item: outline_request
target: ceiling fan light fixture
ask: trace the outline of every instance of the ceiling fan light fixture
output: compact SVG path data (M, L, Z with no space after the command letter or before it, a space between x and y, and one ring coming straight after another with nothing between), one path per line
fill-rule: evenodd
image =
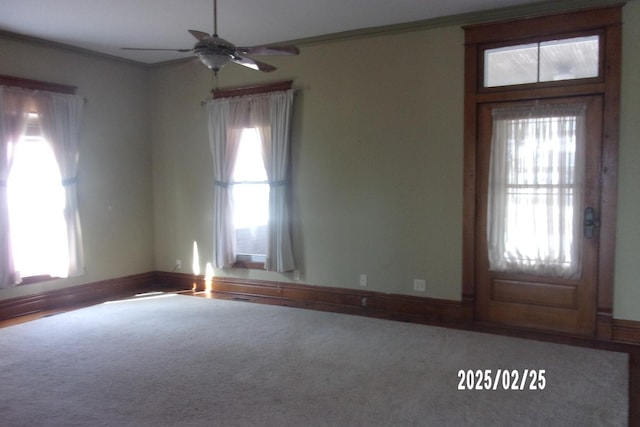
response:
M227 55L222 55L209 52L211 53L204 53L198 54L198 58L204 65L213 70L217 71L230 61L232 59Z

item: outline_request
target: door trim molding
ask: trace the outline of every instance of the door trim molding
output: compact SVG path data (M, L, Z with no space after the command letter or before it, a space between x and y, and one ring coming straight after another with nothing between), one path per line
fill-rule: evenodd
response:
M599 208L601 220L598 269L595 336L600 339L611 339L613 302L617 197L618 145L620 106L621 42L622 4L606 6L509 21L465 26L465 91L464 112L465 118L464 139L463 236L462 299L476 301L476 245L477 149L478 125L477 110L480 103L520 99L539 99L562 96L592 95L599 94L603 96L603 128L601 177L601 199ZM479 82L482 49L483 45L507 40L511 41L545 35L594 30L599 27L604 33L604 72L602 83L588 83L572 82L564 86L548 86L519 88L515 86L502 90L482 91Z

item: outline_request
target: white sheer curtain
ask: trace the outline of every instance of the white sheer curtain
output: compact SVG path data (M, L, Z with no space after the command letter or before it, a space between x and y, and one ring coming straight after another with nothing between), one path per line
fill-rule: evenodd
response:
M541 105L533 107L506 108L493 110L493 133L490 166L487 233L490 271L525 273L560 277L575 277L581 273L581 225L584 167L585 105Z
M270 183L268 244L265 268L270 271L276 271L281 272L294 270L295 266L290 233L290 216L288 199L289 185L289 160L291 119L294 93L293 89L283 92L276 92L269 95L267 100L270 113L270 119L269 126L260 128L265 166Z
M79 96L53 93L37 96L37 110L43 135L52 146L60 171L65 192L65 203L64 216L67 229L67 233L69 256L69 267L66 273L56 274L61 277L82 275L84 271L84 261L81 226L78 204L77 186L78 180L79 143L79 132L84 103L84 99Z
M233 123L238 115L236 105L232 105L229 99L212 100L207 105L209 120L208 126L211 152L213 157L214 185L213 225L214 231L214 265L218 268L228 268L235 262L235 239L233 223L233 210L231 192L229 186L237 153L241 132Z
M294 90L288 91L213 100L208 103L210 144L214 162L215 189L214 194L214 259L217 268L228 268L235 262L235 237L233 223L233 212L231 192L229 186L242 132L245 128L257 128L261 139L266 170L270 183L268 241L265 269L272 271L289 271L295 268L289 229L289 209L287 204L290 131L290 121Z
M0 86L0 288L16 285L20 281L16 274L13 260L10 236L7 191L7 181L12 161L12 148L24 133L26 128L29 110L28 98L23 90Z
M52 145L65 187L65 217L69 242L69 271L57 271L52 273L59 277L82 274L84 269L82 240L77 198L77 185L79 128L84 102L83 98L77 96L40 91L33 91L10 87L0 87L0 250L0 287L14 285L20 281L14 267L10 237L6 184L11 167L11 147L25 134L29 112L37 112L45 139Z

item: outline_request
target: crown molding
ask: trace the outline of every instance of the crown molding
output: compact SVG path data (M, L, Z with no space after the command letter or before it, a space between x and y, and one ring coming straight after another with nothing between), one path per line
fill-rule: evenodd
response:
M98 59L104 59L127 64L144 68L147 68L155 64L149 64L99 52L93 50L53 41L37 37L4 30L0 30L0 38L8 39L23 43L30 44L36 46L44 47L61 50L71 53L88 56Z
M371 27L305 38L276 42L268 44L294 44L298 46L307 46L342 41L403 33L452 26L469 25L488 22L544 15L580 9L594 8L622 3L618 0L560 0L556 1L541 1L529 4L447 16L391 25ZM0 29L0 38L13 39L18 41L62 50L128 64L144 68L151 68L187 62L193 60L193 57L158 62L150 64L103 53L62 43Z
M396 34L454 26L462 26L503 20L507 20L546 15L576 10L603 7L624 4L618 0L559 0L551 2L546 1L482 11L472 12L391 25L359 29L288 41L286 43L301 46L308 46L325 43Z

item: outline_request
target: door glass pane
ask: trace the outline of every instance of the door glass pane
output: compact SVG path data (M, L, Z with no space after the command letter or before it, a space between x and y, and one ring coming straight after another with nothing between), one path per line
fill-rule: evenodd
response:
M494 271L574 278L581 273L581 221L584 167L583 147L584 143L584 105L545 105L529 108L497 109L493 111L493 132L490 164L487 235L490 269Z
M540 81L553 81L597 77L599 72L599 36L594 36L582 37L544 42L540 44Z

